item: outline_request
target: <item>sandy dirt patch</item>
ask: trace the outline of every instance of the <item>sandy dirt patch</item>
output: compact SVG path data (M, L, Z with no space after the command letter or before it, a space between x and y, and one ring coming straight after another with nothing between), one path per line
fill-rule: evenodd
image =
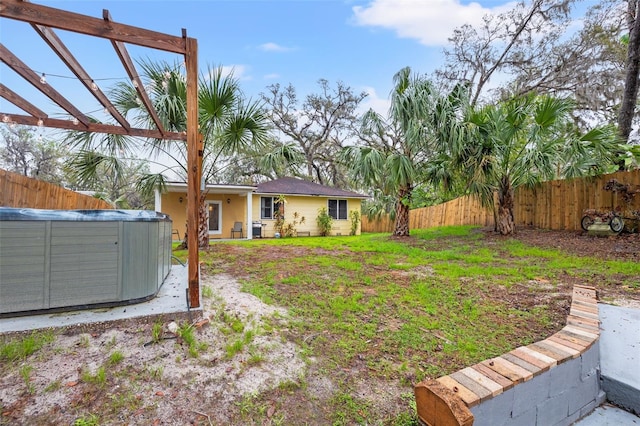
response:
M295 382L305 374L306 365L299 353L299 348L279 335L274 329L265 330L265 320L287 322L286 309L266 305L254 296L241 292L239 282L227 275L203 277L202 286L211 288L212 295L203 298L203 319L194 330L199 347L197 357L190 356L184 341L168 331L170 321L162 322L163 338L153 343L153 324L132 322L97 333L78 333L72 330L56 336L55 340L16 368L2 368L3 373L0 379L0 424L72 424L78 418L88 418L89 414L79 407L89 407L89 413L106 413L110 424L146 425L151 424L227 424L233 421L228 415L237 411L238 401L287 382ZM228 356L226 348L237 341L243 341L243 348L234 356ZM101 367L105 376L105 383L87 383L87 377L100 377ZM122 353L122 361L113 364L109 358L115 353ZM236 325L236 332L230 328L231 320Z

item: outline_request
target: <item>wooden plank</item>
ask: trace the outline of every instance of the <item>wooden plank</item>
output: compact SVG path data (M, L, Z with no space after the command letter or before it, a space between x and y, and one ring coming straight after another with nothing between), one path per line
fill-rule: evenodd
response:
M590 301L580 300L580 298L576 296L576 300L572 300L572 307L576 308L583 311L595 314L598 314L598 310L597 305L593 303Z
M587 347L583 343L579 343L569 340L568 339L561 336L560 337L557 333L547 338L547 340L555 341L557 343L571 348L580 352L580 353L584 351Z
M578 317L583 317L588 319L599 320L599 316L596 314L591 313L577 308L572 306L570 309L570 315L572 315Z
M569 341L578 345L585 349L589 347L594 343L594 339L573 333L564 329L563 329L553 335L558 338L562 338L564 340Z
M557 348L562 351L566 352L570 354L572 358L576 358L581 355L582 351L574 347L569 345L570 342L566 342L561 339L554 338L554 336L551 336L541 342L545 342L544 343Z
M468 367L458 371L467 377L474 381L481 386L489 390L492 396L496 396L503 392L503 386L493 380L487 376L476 370L470 367Z
M451 374L448 376L450 377L463 386L471 391L480 398L480 402L484 401L492 397L492 393L490 390L479 384L474 380L468 377L459 371Z
M510 353L508 353L501 355L501 359L502 358L526 370L531 372L535 376L544 371L541 368L529 362L528 362L521 358Z
M563 330L577 335L583 336L589 339L593 340L598 338L600 334L596 333L590 332L579 327L575 326L568 325L563 328Z
M551 368L555 367L558 364L556 359L545 354L541 352L525 346L526 347L520 347L515 350L521 352L522 352L534 358L547 364Z
M592 330L595 332L599 333L599 321L594 320L581 317L577 317L573 315L569 315L567 318L567 324L574 325L586 330Z
M551 343L544 340L529 345L530 348L550 357L556 359L557 363L560 364L565 361L569 359L573 358L572 354L567 350L571 348L567 348L565 349L555 345L549 344Z
M470 408L480 403L480 397L470 390L449 376L443 376L439 378L438 377L437 381L452 391L462 399L466 405Z
M513 381L516 384L526 381L532 378L533 374L529 371L522 368L500 357L496 357L482 362L482 364Z
M551 366L557 364L555 360L551 363L542 360L526 351L521 348L517 348L512 351L508 353L522 360L540 369L540 372L544 372L550 370Z
M508 378L503 376L495 371L489 368L485 364L479 363L471 367L484 375L488 377L495 382L501 385L505 391L513 387L514 386L514 382Z

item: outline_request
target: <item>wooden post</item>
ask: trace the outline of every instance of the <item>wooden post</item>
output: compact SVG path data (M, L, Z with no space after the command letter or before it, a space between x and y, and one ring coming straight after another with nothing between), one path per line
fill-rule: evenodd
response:
M200 307L199 288L199 251L198 236L200 192L201 158L199 154L198 103L198 80L197 39L187 38L185 58L187 77L187 168L188 172L187 181L187 201L188 265L188 284L189 306L193 308Z

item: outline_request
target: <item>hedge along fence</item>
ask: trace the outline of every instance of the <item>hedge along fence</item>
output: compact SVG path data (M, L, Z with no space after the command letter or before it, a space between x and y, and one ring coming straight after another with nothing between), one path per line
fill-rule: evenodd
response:
M579 230L581 218L586 208L606 211L620 207L627 215L636 210L640 210L640 193L636 196L631 204L626 205L618 193L604 190L605 183L615 178L619 183L629 184L635 189L640 189L640 169L628 172L618 172L601 176L597 178L583 178L567 180L559 180L546 182L533 189L520 188L515 192L514 215L516 226L522 226L556 230ZM494 226L494 216L490 209L483 208L475 197L464 196L439 205L410 210L410 228L414 229L454 225ZM364 215L362 221L362 232L392 232L394 223L386 217L370 220Z
M114 209L108 202L72 191L56 185L23 176L15 173L0 169L0 206L6 207L25 208L54 209Z

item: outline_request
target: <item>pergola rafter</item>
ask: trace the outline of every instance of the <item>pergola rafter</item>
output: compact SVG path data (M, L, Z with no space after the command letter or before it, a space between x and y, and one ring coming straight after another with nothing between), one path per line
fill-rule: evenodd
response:
M46 113L4 85L5 84L0 83L0 97L4 98L21 109L36 117L41 117L43 120L49 116Z
M188 302L190 307L199 307L198 210L200 194L200 179L202 164L202 153L199 149L200 137L198 130L198 101L197 40L188 36L183 28L181 37L161 33L115 22L107 10L103 10L103 19L96 18L32 3L26 0L1 0L0 5L0 17L25 22L31 25L85 87L115 119L118 124L106 124L94 122L49 84L44 84L39 76L15 54L0 43L0 60L68 113L73 119L55 119L0 82L0 96L27 114L0 112L3 121L26 125L39 126L94 133L102 133L187 142L187 227L189 252L188 257ZM86 70L52 30L58 29L108 40L113 45L124 68L134 84L141 102L148 111L156 128L152 129L133 128L99 88ZM187 127L185 132L169 132L165 130L151 100L147 94L126 48L126 43L182 55L185 62L187 78Z
M41 77L33 71L15 55L0 43L0 58L3 62L37 89L66 111L81 123L85 129L88 127L90 119L50 85L41 82Z
M149 98L132 60L123 42L115 40L110 40L113 46L136 90L138 95L146 109L148 110L153 121L160 133L164 135L163 127L159 117ZM103 10L103 17L105 21L112 22L112 19L108 10Z
M37 24L32 24L34 29L60 58L85 86L107 110L122 127L129 130L130 126L126 119L120 113L97 85L56 34L53 29Z

